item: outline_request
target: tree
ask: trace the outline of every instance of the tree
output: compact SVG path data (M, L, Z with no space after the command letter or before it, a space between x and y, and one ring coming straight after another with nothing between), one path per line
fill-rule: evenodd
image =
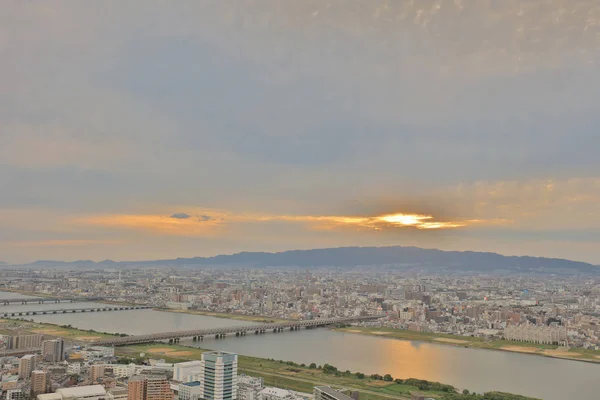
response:
M312 363L309 365L309 369L316 369L317 367L318 366L314 363Z
M469 390L468 389L464 389L462 393L464 394L462 395L469 395Z
M326 373L336 373L338 372L337 368L333 366L328 364L324 364L323 367L323 372Z
M356 372L356 374L355 374L358 379L364 379L365 375L365 374L360 372Z
M384 375L383 380L388 382L392 382L393 381L393 377L389 374L385 374L387 375Z

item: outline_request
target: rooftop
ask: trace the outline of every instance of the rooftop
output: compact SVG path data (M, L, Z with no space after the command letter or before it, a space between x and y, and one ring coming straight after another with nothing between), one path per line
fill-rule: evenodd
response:
M63 398L70 397L82 397L98 395L105 395L106 391L104 387L100 385L90 385L88 386L84 386L65 388L60 388L56 390L56 393L61 395Z
M316 386L315 389L327 394L339 400L354 400L353 398L347 395L328 386Z

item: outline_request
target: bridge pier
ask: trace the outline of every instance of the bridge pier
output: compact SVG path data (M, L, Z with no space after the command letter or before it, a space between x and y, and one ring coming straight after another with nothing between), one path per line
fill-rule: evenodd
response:
M239 337L240 336L240 332L236 332L236 337Z
M215 339L219 339L220 337L219 333L218 335L217 333L215 336Z

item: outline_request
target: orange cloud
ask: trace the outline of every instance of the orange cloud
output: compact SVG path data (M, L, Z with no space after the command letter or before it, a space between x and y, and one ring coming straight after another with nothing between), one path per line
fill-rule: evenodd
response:
M218 227L222 225L221 221L216 219L210 220L201 220L197 218L186 218L188 219L175 218L163 215L106 215L102 216L95 216L79 219L78 222L85 224L109 227L131 229L145 231L153 233L170 235L197 236L208 235L214 232Z
M86 240L84 239L80 240L74 239L76 240L55 240L33 241L7 242L8 245L14 247L53 247L70 246L93 245L103 244L107 245L122 244L125 242L124 241L112 240Z
M256 224L272 222L282 222L306 224L312 229L323 230L329 230L353 228L360 230L372 230L377 231L404 228L410 228L422 230L456 229L476 224L495 224L508 221L504 220L473 220L437 221L434 216L428 215L398 213L373 217L363 216L321 216L246 214L236 214L213 210L209 212L203 210L200 217L188 216L184 218L174 218L173 214L167 215L113 215L93 216L77 220L81 223L91 225L138 230L156 234L180 236L214 236L224 233L226 228L232 227L238 224ZM206 219L207 214L212 217Z

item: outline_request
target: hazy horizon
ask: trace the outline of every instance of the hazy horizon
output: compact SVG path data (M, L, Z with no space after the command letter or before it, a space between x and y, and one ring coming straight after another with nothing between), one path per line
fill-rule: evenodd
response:
M561 258L600 264L600 112L600 3L585 0L471 1L464 0L326 1L281 2L276 0L181 2L147 0L91 2L35 1L4 3L0 23L0 209L0 260L15 264L42 260L145 260L228 254L243 251L276 251L347 246L407 246Z

